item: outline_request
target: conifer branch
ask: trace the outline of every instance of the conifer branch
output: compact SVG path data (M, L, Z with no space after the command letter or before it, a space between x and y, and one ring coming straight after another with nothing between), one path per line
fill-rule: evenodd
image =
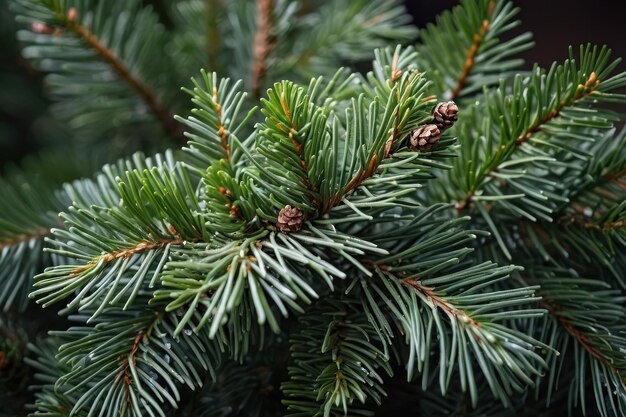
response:
M288 105L283 94L280 95L280 104L285 117L290 126L286 126L280 122L276 124L277 129L288 136L300 161L300 164L304 172L304 176L302 179L304 186L312 191L317 192L316 188L312 184L308 174L308 165L304 155L304 146L296 139L295 134L298 134L302 126L298 126L294 121ZM309 197L314 205L319 205L318 201L310 196Z
M604 364L610 369L619 374L623 371L615 367L611 361L599 350L590 342L586 334L569 321L563 314L559 314L559 307L554 305L548 300L542 300L540 303L557 321L563 328L570 335L580 344L580 346L592 356Z
M367 180L375 175L383 161L390 157L392 153L404 138L408 129L416 127L411 125L412 119L417 117L430 102L434 101L435 96L424 96L420 83L420 73L416 71L412 72L414 64L411 60L413 56L413 50L397 48L391 55L387 50L387 56L380 54L374 64L377 81L370 73L370 81L375 85L376 81L381 84L376 85L390 96L384 98L389 100L387 105L393 108L393 112L389 114L390 119L382 121L388 128L379 144L380 148L374 149L366 163L357 171L353 175L348 182L325 202L320 211L322 215L327 213L334 207L340 204L345 196L353 192Z
M488 13L487 18L483 20L480 28L474 36L472 44L468 50L466 60L463 66L463 70L451 92L451 100L455 101L467 83L467 80L470 75L473 68L474 68L476 55L489 29L496 5L495 0L490 0L488 7Z
M306 410L306 415L322 415L328 417L340 415L352 415L358 402L364 405L368 400L379 404L385 392L382 388L382 370L388 375L392 375L389 359L380 348L381 343L372 324L355 310L356 304L354 300L332 299L321 301L312 315L303 319L305 325L290 341L290 348L293 365L288 368L290 380L281 386L286 398L283 403L288 407L288 416L297 416Z
M434 288L423 285L417 277L410 277L408 278L404 278L400 280L401 285L411 288L422 294L431 302L449 316L463 323L476 328L480 328L480 324L475 322L471 317L467 315L464 311L460 310L437 295Z
M119 59L113 51L105 46L103 42L94 35L88 28L77 23L76 18L70 19L65 19L66 27L91 48L109 65L115 73L136 91L149 107L157 119L171 138L179 144L185 144L186 140L184 136L180 125L174 120L173 115L160 101L154 91L133 73L128 68L123 61Z
M601 222L586 219L582 213L577 213L575 214L565 214L558 219L558 224L565 226L574 225L588 229L606 232L608 231L626 228L626 220L609 221Z
M497 155L508 155L513 152L517 148L525 143L536 134L542 131L545 125L560 115L563 110L574 105L593 93L597 91L601 81L597 77L595 72L592 72L584 84L579 84L573 96L563 99L546 115L534 123L513 141L509 142L506 146L500 148L496 151L496 155L492 159L497 160L501 159ZM455 207L458 212L462 212L468 209L474 198L478 189L486 178L498 171L500 164L496 164L482 174L475 180L473 188L469 190L464 198L456 203ZM506 158L501 163L507 160Z
M18 235L2 241L0 241L0 251L7 247L20 244L29 241L33 239L41 239L46 237L50 235L51 233L50 229L41 229L39 230L34 230L29 234L24 234Z
M217 133L220 138L221 145L224 149L226 162L230 160L230 146L228 140L228 133L224 124L223 119L222 110L222 106L218 100L218 87L214 85L212 98L216 114L217 124Z
M257 0L257 9L256 18L257 28L254 40L253 49L253 54L252 71L251 75L252 79L251 86L254 97L258 98L260 94L262 79L267 71L268 65L267 61L273 47L274 41L272 35L272 23L274 4L273 0Z
M561 100L557 107L553 109L544 117L536 122L521 135L516 140L517 146L524 144L527 141L535 134L541 131L544 125L546 124L556 117L559 116L563 109L572 106L577 102L585 98L596 91L600 84L600 80L597 77L595 72L592 72L584 84L578 86L573 97ZM492 171L498 170L496 166Z
M151 242L147 241L143 241L132 247L116 250L112 252L100 255L87 262L86 265L76 268L70 275L75 276L84 272L101 263L107 264L119 259L127 259L137 254L140 254L149 251L162 249L169 245L180 245L189 242L178 238L173 238L171 239L164 239Z

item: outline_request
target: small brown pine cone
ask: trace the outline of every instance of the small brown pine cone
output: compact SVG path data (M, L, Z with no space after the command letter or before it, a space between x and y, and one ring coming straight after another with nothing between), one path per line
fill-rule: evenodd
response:
M277 222L277 226L281 231L286 233L291 232L295 232L299 231L302 227L304 220L304 213L297 208L293 207L287 204L279 213Z
M428 124L419 127L411 132L408 146L412 151L429 152L438 144L441 137L441 132L437 125L433 124Z
M458 106L452 101L447 102L442 102L437 104L433 110L432 114L434 119L434 123L441 129L446 129L451 127L458 119Z

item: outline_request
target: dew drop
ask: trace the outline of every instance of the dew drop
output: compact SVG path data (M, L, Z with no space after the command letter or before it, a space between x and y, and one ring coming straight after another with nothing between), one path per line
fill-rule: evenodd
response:
M190 336L192 334L192 330L190 329L185 329L184 331L185 335Z
M165 355L164 357L164 361L169 364L171 360L171 359L169 355Z
M593 211L590 207L586 207L584 210L584 216L589 217L591 217L593 213Z

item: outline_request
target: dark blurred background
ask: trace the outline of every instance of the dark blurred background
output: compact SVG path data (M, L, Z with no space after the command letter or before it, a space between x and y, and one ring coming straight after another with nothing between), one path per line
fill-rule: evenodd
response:
M536 44L535 48L523 54L529 68L535 62L547 67L555 60L561 61L566 57L568 46L589 42L609 45L617 56L626 57L626 0L603 1L571 0L517 0L517 5L523 8L519 16L523 23L519 31L533 31ZM7 0L0 0L0 168L6 161L16 161L43 142L54 143L55 138L64 133L50 118L44 117L47 105L41 75L31 69L27 62L20 58L19 48L15 40L15 26L10 15L6 11ZM422 27L442 11L458 3L454 0L406 0L405 3L417 26ZM147 4L160 1L146 0ZM626 69L622 63L621 70Z

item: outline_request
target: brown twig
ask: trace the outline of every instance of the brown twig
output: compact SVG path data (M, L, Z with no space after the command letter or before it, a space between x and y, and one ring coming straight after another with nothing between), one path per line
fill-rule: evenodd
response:
M563 109L586 97L595 91L600 83L595 72L592 71L584 85L579 85L576 92L572 98L568 99L564 99L559 103L558 107L554 109L543 118L533 124L530 128L517 138L516 142L519 146L524 143L536 133L540 131L544 125L560 114Z
M280 99L281 107L290 124L290 128L281 123L277 123L277 128L287 134L293 145L294 149L300 160L300 164L305 174L303 181L303 185L308 189L314 192L318 191L314 185L312 184L308 175L308 165L304 155L304 149L301 143L296 138L294 135L294 131L296 131L297 127L293 121L292 116L285 98L281 95ZM317 207L321 204L319 201L309 195L308 197L313 205Z
M425 286L420 282L419 278L413 277L400 279L400 284L414 289L422 294L438 308L445 312L448 316L452 317L464 325L470 326L472 328L471 335L479 345L483 343L482 337L477 332L481 329L481 324L477 322L465 312L458 309L437 295L434 288Z
M418 278L412 277L400 279L401 286L402 285L410 287L421 293L437 307L456 319L460 320L461 322L466 323L473 327L480 328L480 323L476 322L464 312L458 309L444 300L436 294L434 288L424 286L419 280Z
M118 76L131 86L147 104L151 111L169 135L176 141L183 144L187 141L183 134L181 127L174 119L172 115L163 105L159 100L154 91L128 69L122 60L117 57L113 51L109 49L87 28L77 23L75 19L67 19L66 27L81 39L90 47L97 52L100 57L107 63Z
M145 328L140 330L133 340L133 345L127 357L123 355L119 357L119 360L123 362L123 364L115 379L116 383L123 379L124 381L124 387L126 398L130 398L129 390L134 381L133 380L132 374L129 369L132 361L133 366L136 366L136 355L142 341L151 333L153 328L159 320L163 318L164 312L162 311L155 315L154 319Z
M549 122L559 115L564 108L571 106L578 101L583 99L597 90L597 88L600 84L600 80L597 79L596 73L592 71L584 85L579 85L575 93L571 98L561 100L558 106L541 119L537 121L516 139L510 146L518 147L525 143L534 135L542 130L545 124ZM463 199L456 203L455 208L460 212L468 208L475 194L476 190L470 190ZM499 165L492 168L481 177L486 178L498 170ZM509 150L508 147L499 152L501 152Z
M261 83L262 79L267 71L267 60L273 47L274 41L271 33L272 29L272 22L273 0L257 0L257 30L255 36L253 49L252 87L253 95L258 98L260 95Z
M230 149L228 141L228 133L223 123L222 116L222 107L218 100L218 90L214 86L212 99L215 106L216 113L218 125L218 134L220 138L221 144L225 151L227 161L230 160Z
M616 373L620 374L620 370L613 365L610 360L603 355L602 352L592 345L587 336L563 316L559 314L559 309L546 301L542 301L540 304L544 307L571 336L575 338L584 350L604 364Z
M34 239L42 238L47 236L51 233L49 229L42 229L40 230L35 230L28 234L25 234L13 237L11 239L0 241L0 251L6 247L15 245Z
M120 359L124 361L122 368L116 376L115 383L123 379L125 383L125 389L128 390L128 387L133 384L133 380L131 372L129 370L131 360L134 366L136 363L136 353L142 340L143 340L146 335L146 330L141 330L137 335L134 340L132 348L129 354L130 358L122 356Z
M382 159L376 154L373 155L365 169L359 172L347 183L345 187L327 201L321 209L322 214L328 213L333 207L339 204L344 196L354 191L366 180L375 174L381 161L389 157L393 147L400 138L401 126L396 125L386 142L383 151ZM402 70L397 68L399 57L396 53L392 59L391 78L392 83L396 81L402 74ZM421 103L435 99L435 96L429 96L419 101ZM396 113L396 122L398 117Z
M602 231L607 231L619 229L626 228L626 220L615 221L611 222L599 223L589 220L585 221L583 216L577 215L566 215L559 218L559 224L568 225L572 224L576 224L580 225L585 228L590 229Z
M113 251L96 257L86 264L76 268L71 272L70 276L76 276L90 269L100 262L109 263L115 260L128 258L136 254L155 249L159 249L171 244L174 245L183 244L185 241L178 237L176 238L166 239L153 242L144 241L132 247Z
M476 55L489 29L494 10L496 5L495 1L490 1L488 8L488 14L487 18L483 20L480 28L477 33L474 34L473 41L467 52L463 70L451 92L451 100L456 100L463 88L466 86L468 78L475 65L475 61Z

